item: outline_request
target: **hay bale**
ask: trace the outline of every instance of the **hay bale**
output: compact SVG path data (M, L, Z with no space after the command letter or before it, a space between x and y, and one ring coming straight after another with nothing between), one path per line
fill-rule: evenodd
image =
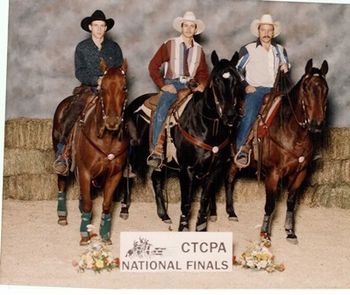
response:
M8 149L10 148L5 148L4 153L4 176L11 176L25 174L53 174L52 164L54 160L54 155L53 151L49 150L28 149L16 148Z
M336 207L346 209L350 209L350 184L346 183L340 184L329 184L313 186L308 187L304 195L304 201L306 205L313 206Z
M56 175L52 174L22 174L24 175L10 176L4 177L3 185L4 189L4 199L10 199L27 200L55 200L57 196L57 179ZM77 199L79 196L79 188L77 184L69 186L67 193L67 199Z
M350 135L350 128L330 128L325 132L323 142L323 147L321 150L322 156L324 160L330 159L337 160L350 159L350 147L349 143Z
M323 184L330 183L328 184L343 183L350 183L350 159L345 160L339 160L323 161L319 161L316 163L310 178L311 185Z
M43 150L52 150L51 130L52 131L52 119L37 119L19 118L15 119L6 120L5 129L5 147L8 148L36 149Z

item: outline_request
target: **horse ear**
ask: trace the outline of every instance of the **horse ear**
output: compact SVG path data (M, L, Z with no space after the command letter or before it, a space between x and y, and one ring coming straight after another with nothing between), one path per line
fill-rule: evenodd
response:
M106 61L102 58L100 58L100 64L99 64L101 72L104 73L108 70L108 65Z
M237 51L236 51L232 57L230 63L234 66L236 66L239 59L239 55Z
M306 65L305 69L305 73L308 74L310 73L313 65L313 60L311 59L313 58L309 59Z
M214 50L211 55L211 60L213 65L215 66L219 61L218 55L217 54L215 50Z
M124 59L123 62L122 66L122 70L126 73L128 68L128 64L127 59Z
M322 75L325 76L328 72L328 63L325 59L323 62L320 70Z

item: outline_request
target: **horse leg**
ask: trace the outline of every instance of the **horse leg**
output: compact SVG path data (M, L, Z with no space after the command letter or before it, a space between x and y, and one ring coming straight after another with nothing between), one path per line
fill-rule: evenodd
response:
M202 189L202 193L200 201L200 207L196 224L196 231L207 231L207 221L209 205L213 195L215 199L216 184L218 179L217 178L215 174L214 176L209 178L209 177L203 181Z
M112 244L111 239L110 241L111 229L111 211L113 196L115 190L119 183L122 176L122 172L120 172L114 176L109 178L105 181L103 197L102 212L99 233L103 241L110 245Z
M189 231L189 220L190 216L191 204L193 192L193 175L190 175L187 169L182 169L179 176L181 193L181 213L178 231Z
M295 234L295 221L294 223L295 217L295 208L297 196L297 192L300 186L304 180L306 176L306 170L302 170L297 176L293 175L289 177L289 181L294 181L290 185L287 202L287 209L285 223L285 229L287 236L287 241L292 242L290 243L297 244L298 242L297 237Z
M121 202L121 208L120 215L119 215L122 219L127 220L129 216L129 210L128 212L131 203L130 190L131 185L132 183L132 179L123 177L122 182L122 183L119 187L121 186L123 190L122 194L124 196Z
M209 216L209 220L212 222L216 222L217 220L217 213L216 198L215 194L210 197L209 210L210 211Z
M91 185L90 187L91 180L90 176L85 173L79 173L79 181L80 189L82 200L81 212L81 216L80 233L81 237L80 244L81 246L86 245L89 243L90 237L89 232L87 227L90 223L91 225L92 214L92 210L91 189Z
M67 216L66 197L66 179L64 176L58 175L58 187L57 204L58 224L61 225L66 225L68 224L67 220Z
M275 208L275 206L277 191L278 182L280 177L279 176L276 169L274 169L270 171L270 173L266 176L265 183L266 196L265 209L265 213L261 229L261 234L260 232L261 237L265 237L269 239L270 239L271 234L271 230L272 214Z
M163 222L171 224L172 222L170 218L167 213L167 210L165 204L165 200L163 192L164 183L163 179L164 175L163 171L159 171L153 170L152 174L151 175L152 182L155 195L156 204L157 208L157 213L159 217Z
M238 169L234 164L232 164L229 172L225 180L225 195L226 207L226 211L228 215L228 219L232 221L238 221L238 218L235 212L233 202L233 194L235 179Z

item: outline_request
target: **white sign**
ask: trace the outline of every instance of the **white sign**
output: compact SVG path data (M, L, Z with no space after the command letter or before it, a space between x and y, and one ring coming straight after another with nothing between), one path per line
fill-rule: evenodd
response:
M160 272L169 271L192 272L223 272L232 271L232 232L120 232L120 270L126 272Z

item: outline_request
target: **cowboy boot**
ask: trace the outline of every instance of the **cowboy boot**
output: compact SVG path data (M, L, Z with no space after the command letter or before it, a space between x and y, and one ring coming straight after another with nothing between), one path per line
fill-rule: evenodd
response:
M60 143L57 146L56 158L53 164L53 168L56 174L62 175L63 176L67 176L69 172L69 166L68 159L65 157L63 152L66 146Z
M164 158L163 147L165 139L165 136L164 131L165 133L164 127L163 127L158 138L157 144L156 144L154 148L151 152L147 159L147 164L152 167L157 168L161 168Z

